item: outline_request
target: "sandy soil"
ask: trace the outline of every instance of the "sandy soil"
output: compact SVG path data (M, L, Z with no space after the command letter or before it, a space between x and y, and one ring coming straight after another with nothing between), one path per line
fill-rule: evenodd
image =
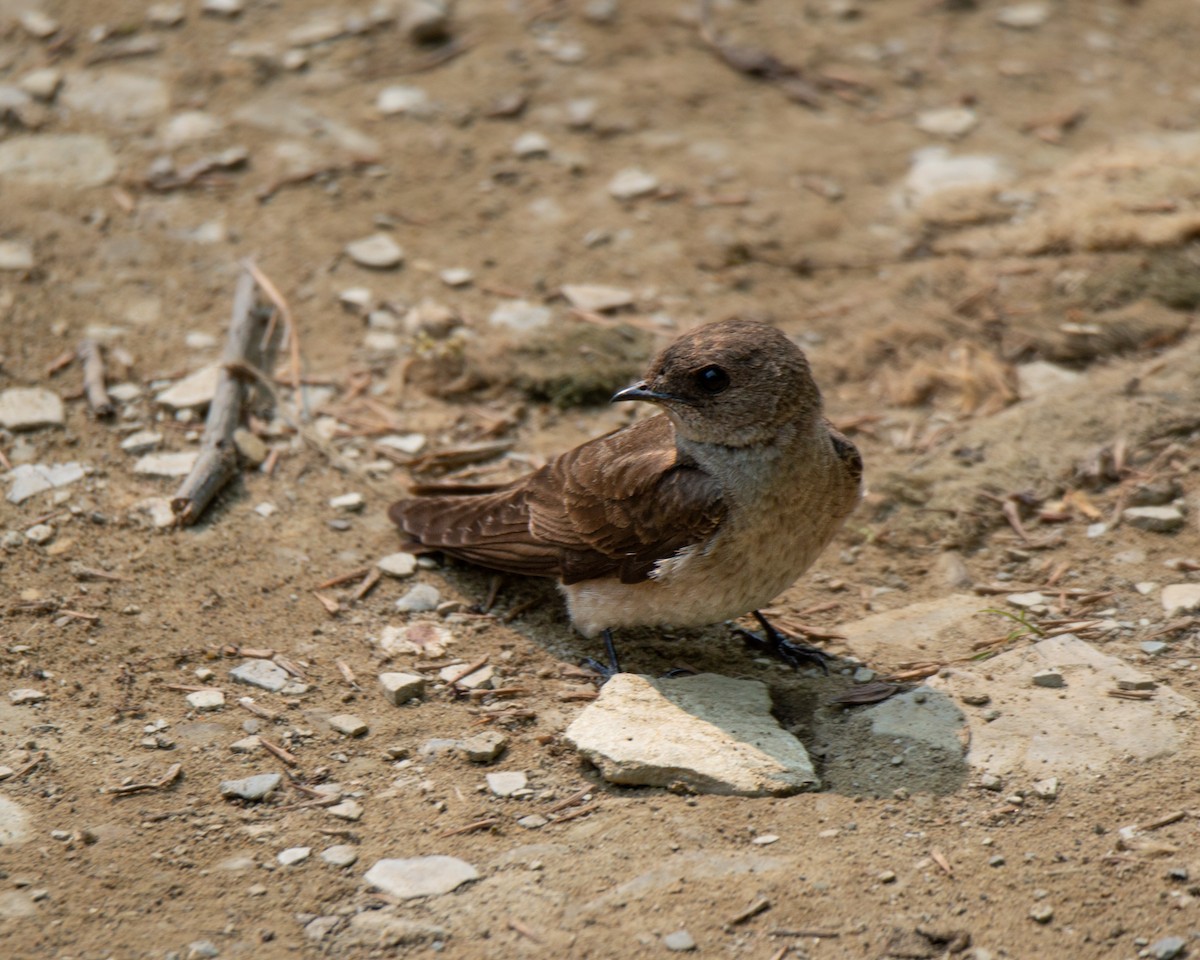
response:
M333 4L248 2L240 17L205 15L194 1L177 27L147 27L140 2L46 3L62 30L37 40L0 4L0 82L51 64L67 77L58 101L4 114L0 136L94 133L117 153L116 179L85 190L2 180L0 238L33 244L35 267L0 274L0 388L41 384L68 398L65 427L0 437L10 461L90 463L95 472L63 493L0 507L5 532L51 524L48 544L12 543L0 556L0 672L5 690L39 688L50 696L35 706L0 701L0 794L29 814L31 836L0 848L0 952L15 959L198 956L280 956L637 957L667 954L662 935L686 928L701 955L763 958L990 957L1132 958L1164 936L1197 937L1197 746L1065 780L1057 800L1037 800L1019 775L996 794L960 770L939 780L901 769L871 787L818 746L831 725L854 722L827 700L852 686L849 676L812 677L763 660L722 624L694 634L624 636L626 668L655 675L679 665L768 680L782 719L812 739L827 789L780 799L718 797L605 786L560 738L590 687L572 665L599 650L572 633L552 589L456 566L425 569L352 598L361 578L318 591L341 606L331 615L313 593L322 581L369 566L398 545L384 510L410 481L445 477L377 460L380 433L423 432L430 452L504 440L512 453L465 468L474 479L510 476L630 415L596 403L682 328L739 312L770 318L807 348L832 418L861 445L872 493L812 572L776 603L779 613L822 630L961 589L961 582L1070 587L1069 617L1106 609L1131 628L1095 640L1185 694L1195 695L1196 622L1175 622L1133 585L1194 579L1170 559L1200 557L1195 513L1171 535L1122 526L1088 537L1154 481L1197 509L1198 364L1190 314L1200 299L1194 131L1200 112L1197 22L1189 3L1047 3L1045 21L1021 30L1000 24L1001 5L926 0L714 3L712 25L724 44L769 51L803 78L804 105L779 83L735 71L703 37L696 4L665 0L603 4L462 1L450 27L455 56L412 44L393 23L305 47L305 64L283 64L290 34ZM334 389L318 400L342 421L333 445L369 470L342 471L257 406L259 432L281 451L272 474L247 468L195 528L158 531L135 505L176 485L135 475L119 442L135 421L163 433L165 450L190 449L198 428L156 408L149 387L216 359L242 257L252 257L288 300L298 323L304 376ZM432 657L382 656L374 637L411 619L447 626L463 663L486 656L515 696L490 703L432 683L421 705L394 707L378 694L376 674ZM361 880L377 858L450 854L476 865L482 879L445 896L391 904ZM109 423L88 416L78 363L47 372L90 331L103 337L111 380L147 387ZM72 89L113 70L162 80L169 103L125 119L63 104ZM917 149L994 158L1004 175L986 187L923 197L907 181ZM249 690L229 680L240 647L276 650L311 688L294 696ZM505 756L487 767L421 746L493 728L507 736ZM247 162L159 190L150 171L162 156L176 168L240 145ZM573 313L558 291L566 283L626 288L633 306L600 316ZM1079 377L1055 396L1020 400L1016 366L1050 360ZM380 230L405 248L403 267L369 271L345 255L345 244ZM277 770L288 778L268 803L223 800L220 781ZM551 325L521 334L488 321L511 298L550 308ZM381 116L375 97L393 84L426 90L429 114ZM336 783L363 808L353 822L306 803L319 783ZM409 617L393 606L415 581L434 585L450 607ZM925 110L973 109L960 141L920 129ZM185 110L221 121L209 136L173 144L164 126ZM589 813L526 830L516 818L546 812L587 788ZM517 800L490 795L485 771L527 771L533 793ZM608 185L628 167L651 173L658 186L637 199L615 200ZM1029 640L999 616L970 627L993 650ZM1144 846L1123 848L1117 830L1180 812ZM94 56L136 36L160 41L150 55L99 63ZM190 711L186 692L209 685L226 692L223 710ZM229 749L254 729L295 758ZM335 842L354 845L359 863L339 869L317 855ZM343 712L363 718L370 732L350 740L327 723ZM334 511L328 499L355 490L367 498L359 514ZM175 783L123 796L111 788L160 779L176 763ZM366 286L377 325L338 294ZM549 149L517 157L513 142L540 132ZM352 917L381 907L391 927L355 926ZM1021 538L1001 510L1011 493L1027 532ZM304 845L313 856L288 868L275 855ZM869 664L884 675L912 667L882 655ZM471 283L450 288L439 273L466 267ZM1139 645L1159 635L1171 648L1152 660ZM889 770L889 756L861 757L862 769ZM238 707L252 693L267 719Z

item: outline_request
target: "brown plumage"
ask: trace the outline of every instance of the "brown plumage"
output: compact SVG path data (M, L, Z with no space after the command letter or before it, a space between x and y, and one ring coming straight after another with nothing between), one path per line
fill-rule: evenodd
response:
M738 616L769 603L811 564L861 498L861 461L852 443L832 429L822 414L820 396L803 353L778 330L757 321L733 319L700 327L681 336L652 362L644 381L617 394L613 400L643 400L661 405L663 413L577 446L520 480L487 493L415 497L395 503L388 513L417 552L442 552L493 570L557 578L566 596L574 624L587 637L613 627L640 625L696 626Z

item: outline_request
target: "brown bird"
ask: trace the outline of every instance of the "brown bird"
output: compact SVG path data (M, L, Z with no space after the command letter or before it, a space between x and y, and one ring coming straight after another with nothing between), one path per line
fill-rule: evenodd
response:
M774 649L790 662L826 659L820 651L790 641L758 612L808 569L862 497L862 464L858 450L823 417L821 397L803 352L781 332L762 322L736 318L702 326L684 334L653 360L644 380L618 392L612 401L641 400L659 405L664 412L582 444L515 482L479 493L420 496L393 504L388 513L416 552L441 552L496 571L557 578L575 628L588 639L603 633L612 672L620 672L610 630L630 626L697 627L754 613Z

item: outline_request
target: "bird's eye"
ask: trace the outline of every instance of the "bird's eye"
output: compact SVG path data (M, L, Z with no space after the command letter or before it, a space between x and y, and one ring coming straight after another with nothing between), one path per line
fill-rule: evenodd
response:
M716 395L727 389L730 384L730 378L724 369L716 365L710 365L698 371L695 375L697 386L704 392L710 395Z

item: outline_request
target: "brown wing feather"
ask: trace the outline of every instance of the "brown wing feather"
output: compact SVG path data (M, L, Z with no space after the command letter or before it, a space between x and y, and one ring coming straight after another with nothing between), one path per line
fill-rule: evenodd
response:
M673 429L667 417L655 417L581 445L506 488L485 495L419 497L394 504L388 514L419 549L440 551L493 569L532 575L554 576L567 583L613 575L628 583L646 579L657 562L709 536L725 514L718 483L694 464L678 458Z

